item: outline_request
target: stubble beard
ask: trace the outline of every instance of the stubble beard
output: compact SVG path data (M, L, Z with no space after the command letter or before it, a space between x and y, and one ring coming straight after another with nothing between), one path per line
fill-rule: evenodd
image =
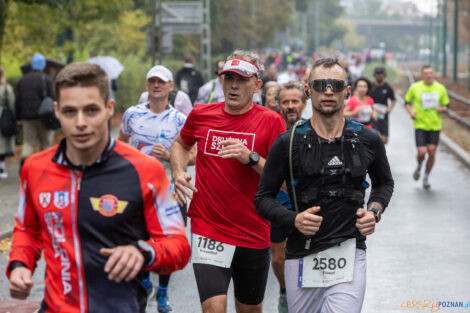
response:
M313 106L314 111L322 115L327 116L331 116L335 114L340 111L341 111L342 107L340 105L336 104L335 106L327 108L324 107L319 104Z

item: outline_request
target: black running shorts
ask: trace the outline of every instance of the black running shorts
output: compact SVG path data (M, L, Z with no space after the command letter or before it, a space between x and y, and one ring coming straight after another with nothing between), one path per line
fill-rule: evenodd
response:
M270 230L271 242L274 243L279 243L283 242L287 239L288 235L288 232L280 225L276 223L271 222L271 232Z
M373 128L377 130L381 135L389 137L389 123L388 118L383 118L385 119L381 119L372 122Z
M233 280L235 297L239 302L249 305L257 305L263 301L267 280L270 263L270 248L264 249L253 249L240 247L236 247L233 259L230 268L224 268L212 265L193 263L194 272L199 293L201 303L210 298L219 295L226 295L231 277Z
M438 146L439 140L440 131L428 131L420 129L415 129L415 136L416 146L419 147L430 145L434 145Z

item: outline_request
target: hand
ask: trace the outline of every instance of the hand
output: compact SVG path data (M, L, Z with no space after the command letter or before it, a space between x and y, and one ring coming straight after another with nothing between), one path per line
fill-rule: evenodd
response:
M389 105L386 109L386 114L390 114L391 110L392 112L392 107L390 106Z
M359 217L358 218L355 225L358 229L362 235L366 236L371 234L375 232L375 225L376 225L374 213L371 211L367 211L363 208L359 208L355 214Z
M440 113L446 112L447 108L444 106L438 106L436 109L437 112Z
M192 178L190 174L186 172L182 172L180 173L176 173L173 176L174 183L175 187L175 198L180 206L182 206L187 203L186 197L187 197L192 200L192 194L190 191L194 192L192 193L198 192L197 188L196 187L189 183Z
M414 111L410 111L410 113L409 113L411 118L413 119L411 120L415 120L416 118L416 113Z
M152 147L152 153L158 158L162 160L169 161L170 159L170 152L161 144L158 143L153 146Z
M319 205L308 209L298 214L295 219L295 226L302 234L307 235L313 235L318 231L320 226L323 219L320 215L315 215L320 209Z
M16 267L10 274L10 281L9 285L10 295L13 298L22 300L26 299L29 295L34 283L31 278L32 278L32 272L26 267Z
M217 143L222 147L218 154L220 156L225 159L230 158L238 160L241 164L248 164L250 160L249 157L251 151L242 143L238 141L234 140L226 140Z
M114 248L104 248L100 249L100 254L104 256L109 257L105 265L104 270L108 275L108 279L119 283L124 280L128 282L135 278L142 268L143 266L144 258L141 252L134 246L130 245L124 246L118 246Z
M374 121L377 121L378 120L378 116L376 111L374 110L373 109L371 116Z

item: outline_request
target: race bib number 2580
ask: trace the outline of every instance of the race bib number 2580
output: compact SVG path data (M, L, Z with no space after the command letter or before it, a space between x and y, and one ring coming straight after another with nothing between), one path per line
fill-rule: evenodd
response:
M197 263L208 264L226 268L230 268L236 246L231 245L224 243L199 235L192 233L191 236L191 263Z
M350 239L338 245L323 251L310 255L299 260L299 270L298 287L328 287L339 283L352 281L353 277L356 245L356 239Z

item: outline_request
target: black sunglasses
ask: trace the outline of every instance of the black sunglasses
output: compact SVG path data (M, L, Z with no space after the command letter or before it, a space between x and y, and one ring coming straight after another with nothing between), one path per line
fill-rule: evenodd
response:
M344 90L347 86L347 84L345 81L338 79L317 79L309 82L308 85L316 91L319 92L325 92L328 87L328 86L332 88L333 92L340 92Z

